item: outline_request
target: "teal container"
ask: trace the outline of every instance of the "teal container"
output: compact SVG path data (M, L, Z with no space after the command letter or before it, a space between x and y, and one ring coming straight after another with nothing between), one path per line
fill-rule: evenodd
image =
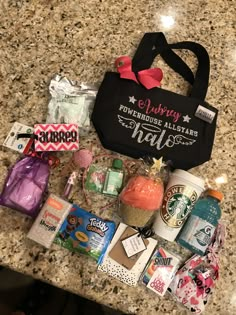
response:
M206 193L206 197L198 200L192 210L190 216L177 238L177 243L193 252L202 256L205 254L206 250L210 243L215 230L219 220L221 216L221 211L219 203L223 198L223 194L218 191L209 189Z

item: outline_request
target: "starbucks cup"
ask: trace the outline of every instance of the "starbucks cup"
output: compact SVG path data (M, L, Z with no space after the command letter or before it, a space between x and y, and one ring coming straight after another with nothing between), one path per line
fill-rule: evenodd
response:
M204 189L204 180L189 173L183 170L177 169L172 174L169 181L164 194L163 203L161 208L158 212L154 223L153 228L156 234L169 241L174 241L191 211L192 208Z

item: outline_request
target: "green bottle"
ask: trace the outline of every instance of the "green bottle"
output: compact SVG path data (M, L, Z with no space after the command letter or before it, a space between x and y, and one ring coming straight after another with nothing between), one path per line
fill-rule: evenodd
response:
M123 161L119 159L114 159L112 164L112 168L109 168L107 171L103 189L102 193L105 194L113 196L118 196L119 192L120 193L123 183L124 172L123 171Z
M188 249L193 252L202 256L205 254L206 250L210 243L215 230L219 220L221 216L221 211L219 203L223 198L223 194L221 192L214 190L210 189L206 191L206 197L198 200L192 210L189 218L177 238L177 242L182 246Z

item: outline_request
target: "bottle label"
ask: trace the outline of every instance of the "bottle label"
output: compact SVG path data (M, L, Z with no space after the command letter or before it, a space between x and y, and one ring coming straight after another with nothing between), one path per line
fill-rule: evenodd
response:
M116 196L118 195L120 190L122 186L123 180L123 174L124 173L115 171L109 170L108 171L105 182L103 192L104 194L108 194Z
M183 224L191 210L198 198L198 194L191 188L185 185L174 185L169 188L166 192L164 198L162 207L160 212L162 219L169 227L176 228L180 228Z
M212 238L215 228L214 226L205 220L202 219L197 216L193 215L192 214L186 225L182 231L180 237L180 239L184 240L186 242L190 245L204 252L207 248Z

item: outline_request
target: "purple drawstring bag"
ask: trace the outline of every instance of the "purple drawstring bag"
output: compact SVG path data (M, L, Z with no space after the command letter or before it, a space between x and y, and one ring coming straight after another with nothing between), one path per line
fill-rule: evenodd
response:
M4 185L3 190L0 196L0 205L2 205L19 211L32 217L35 217L38 213L41 203L42 203L44 194L47 188L48 181L50 172L50 167L47 161L37 157L27 156L17 162L10 170L7 177Z

